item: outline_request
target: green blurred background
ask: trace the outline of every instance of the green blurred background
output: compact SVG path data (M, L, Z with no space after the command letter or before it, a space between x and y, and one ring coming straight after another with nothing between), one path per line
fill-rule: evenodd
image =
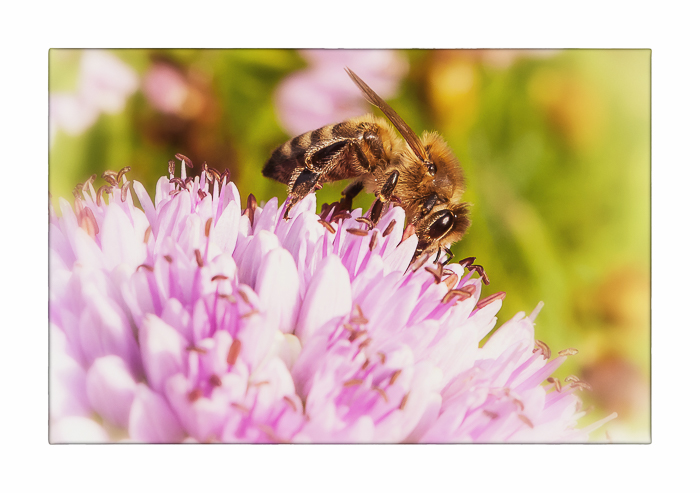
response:
M553 353L572 346L580 351L554 374L561 379L573 373L591 385L593 390L580 392L590 413L579 421L585 425L616 411L619 417L592 435L594 441L647 442L650 438L650 50L417 50L390 52L315 52L247 50L115 50L111 51L51 50L49 56L50 149L49 184L54 207L58 197L71 198L74 186L94 173L100 176L104 170L132 166L128 177L142 182L151 193L158 178L167 173L167 163L178 151L193 159L197 171L202 162L220 170L228 168L244 199L251 192L261 201L285 197L286 187L261 177L261 168L274 148L297 133L294 126L308 130L339 121L362 102L354 86L324 84L324 78L349 65L397 110L417 133L434 129L444 135L462 164L469 184L464 199L472 204L472 226L467 236L452 247L457 259L475 255L492 280L483 295L504 291L508 294L498 318L503 322L519 311L530 312L541 299L546 303L536 323L536 337L549 345ZM345 182L318 191L319 204L337 200ZM303 128L312 118L296 118L304 107L315 108L318 125ZM355 204L367 208L373 197L362 193ZM109 59L86 63L86 54L97 54ZM314 89L297 96L293 89L305 85ZM316 99L334 103L324 107Z

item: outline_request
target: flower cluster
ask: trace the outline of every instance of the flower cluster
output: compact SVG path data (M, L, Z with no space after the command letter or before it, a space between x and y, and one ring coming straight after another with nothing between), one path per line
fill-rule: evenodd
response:
M50 211L50 436L52 442L133 441L140 442L534 442L586 441L589 430L574 427L581 415L575 390L585 384L574 379L564 384L549 376L567 357L550 358L548 347L534 338L533 315L521 313L501 326L480 348L480 342L494 329L503 293L480 300L481 282L459 264L414 266L411 262L418 239L402 228L405 216L400 206L389 209L375 227L356 210L349 213L325 206L320 217L315 212L315 195L310 195L293 208L291 218L285 221L275 198L260 207L251 195L242 212L239 192L227 178L208 168L195 178L187 178L183 161L181 177L162 177L158 183L154 202L139 182L132 185L141 207L134 206L131 184L122 172L103 175L111 184L95 191L91 180L77 188L74 208L61 198L59 215Z

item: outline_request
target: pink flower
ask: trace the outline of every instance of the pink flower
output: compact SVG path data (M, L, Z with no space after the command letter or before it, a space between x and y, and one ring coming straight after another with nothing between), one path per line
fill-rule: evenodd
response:
M344 70L346 66L357 72L373 89L384 97L389 98L396 92L400 79L406 74L408 67L406 60L397 52L388 50L305 50L300 53L309 62L309 67L293 74L282 81L275 96L279 119L284 129L292 136L368 112L370 107Z
M158 62L151 67L144 77L143 89L145 95L153 106L164 113L177 114L182 110L188 95L189 90L187 82L182 74L173 67L165 63Z
M129 183L124 175L107 175L112 188L95 191L90 181L79 189L74 208L61 198L60 215L50 212L50 324L51 346L50 385L50 434L52 442L128 441L149 442L539 442L586 441L589 429L576 429L580 402L574 391L585 384L574 379L563 385L555 379L542 385L567 356L549 359L547 347L534 339L533 315L520 314L500 327L481 348L480 341L494 328L503 293L479 300L481 284L459 264L410 266L417 242L415 235L403 236L404 211L397 206L387 211L374 229L360 220L360 209L344 215L330 207L317 216L313 194L293 208L290 221L284 221L275 198L259 208L251 195L243 212L238 191L227 179L210 170L192 179L186 177L184 163L181 178L160 178L153 202L141 184L132 183L142 208L135 207Z
M83 132L97 121L99 114L103 112L112 114L120 112L124 107L126 99L138 89L138 77L134 70L110 53L102 50L85 50L82 55L77 90L71 93L52 93L49 100L50 112L49 128L52 141L59 128L71 135L77 135Z

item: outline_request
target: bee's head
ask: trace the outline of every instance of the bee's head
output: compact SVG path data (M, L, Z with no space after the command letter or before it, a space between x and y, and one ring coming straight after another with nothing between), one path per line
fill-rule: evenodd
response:
M419 240L416 252L416 256L426 252L431 253L442 247L448 247L460 239L464 235L470 224L468 205L467 203L448 203L435 206L431 212L416 223L416 234Z
M430 180L430 185L440 192L440 195L444 196L449 200L459 200L464 192L465 187L463 171L457 159L443 138L436 132L424 132L421 138L421 142L425 148L428 158L422 165L425 166L427 174L426 179Z

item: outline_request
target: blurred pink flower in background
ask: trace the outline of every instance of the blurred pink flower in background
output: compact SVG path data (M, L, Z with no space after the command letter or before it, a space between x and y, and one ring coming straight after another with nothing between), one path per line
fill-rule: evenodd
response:
M139 82L137 73L117 57L108 52L101 50L86 50L82 53L76 91L69 93L51 93L49 97L49 126L52 143L59 128L70 135L78 135L94 124L101 112L112 114L122 111L127 98L137 90Z
M285 221L275 198L259 208L251 195L243 212L237 188L212 170L187 179L184 167L180 177L164 177L158 182L154 202L138 181L132 187L143 209L135 207L126 176L109 176L112 186L95 191L90 181L79 189L74 208L61 198L59 216L50 210L50 442L138 441L143 442L533 442L584 441L600 423L577 430L580 401L573 391L585 385L575 379L564 385L548 376L567 358L564 354L549 361L548 348L534 339L533 318L522 313L503 324L481 348L480 341L494 328L503 295L479 299L481 284L456 263L442 269L408 268L417 244L416 235L403 235L404 210L391 208L373 229L358 220L360 209L341 217L332 208L315 215L315 195L311 195L293 208L291 220Z
M283 128L292 136L368 112L370 107L365 101L361 93L347 75L344 69L348 67L354 71L371 87L386 100L395 94L401 80L408 71L408 62L400 53L389 50L305 50L300 52L309 64L307 68L292 74L282 81L275 95L278 117Z
M155 108L165 113L173 114L177 114L181 112L187 98L189 90L187 82L182 74L172 66L166 63L160 62L155 62L150 68L144 77L143 86L143 90L146 97Z

